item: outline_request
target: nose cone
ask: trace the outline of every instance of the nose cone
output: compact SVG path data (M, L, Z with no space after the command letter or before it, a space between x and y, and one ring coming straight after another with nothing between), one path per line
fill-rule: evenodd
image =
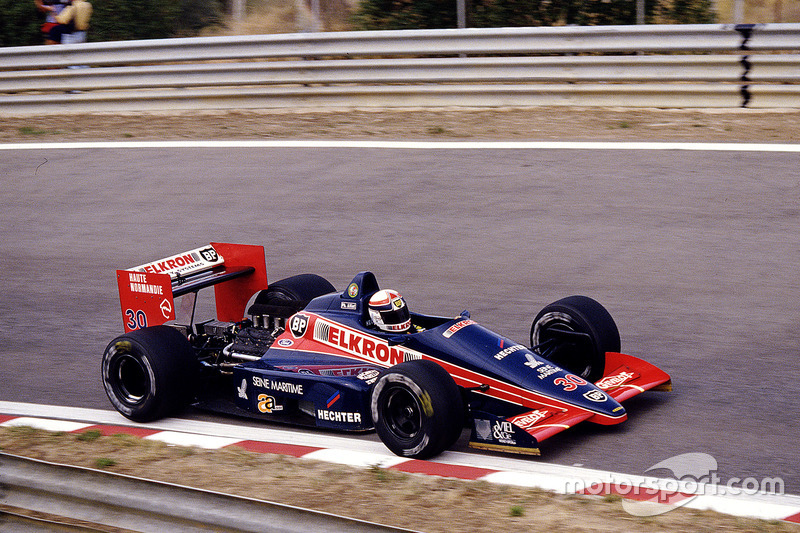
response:
M616 424L622 422L627 419L627 412L623 406L603 391L591 384L587 384L582 389L584 390L575 391L581 393L580 406L588 410L595 411L596 415L592 417L591 421L602 424Z

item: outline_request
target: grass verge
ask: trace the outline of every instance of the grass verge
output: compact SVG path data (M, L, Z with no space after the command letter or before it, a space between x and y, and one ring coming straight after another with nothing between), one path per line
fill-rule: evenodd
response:
M541 490L498 485L482 481L468 481L410 474L373 467L362 469L277 455L253 453L236 447L214 450L174 446L124 435L103 436L95 431L74 434L49 432L25 427L0 428L0 449L8 453L54 462L99 469L227 493L262 499L427 532L492 531L510 529L532 531L554 530L626 532L635 531L674 532L681 531L704 532L730 531L753 532L800 532L800 525L733 517L712 512L678 509L659 516L643 518L631 516L623 510L619 499L557 494Z

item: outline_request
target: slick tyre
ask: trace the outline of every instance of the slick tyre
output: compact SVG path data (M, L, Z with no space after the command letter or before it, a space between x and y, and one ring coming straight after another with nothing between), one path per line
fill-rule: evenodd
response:
M263 297L267 302L279 300L297 302L307 302L319 296L335 292L335 288L331 283L321 276L314 274L300 274L271 283L264 292Z
M600 303L586 296L571 296L557 301L543 308L535 318L531 327L530 340L532 347L537 347L542 356L558 366L591 382L595 382L602 377L605 364L605 352L620 352L620 337L618 329L611 315Z
M464 423L464 407L460 391L450 375L439 365L431 361L418 360L401 363L386 370L374 384L371 397L371 410L376 432L384 444L396 455L421 459L428 458L440 453L453 444L459 437Z
M269 315L281 318L287 318L296 312L304 308L309 302L315 298L335 291L335 287L323 277L315 274L300 274L270 283L268 288L257 292L251 299L252 304L248 308L248 313L252 315Z
M123 416L138 422L150 421L174 414L187 405L194 397L193 385L197 382L199 366L188 340L177 330L168 326L154 326L130 332L114 339L105 350L102 361L102 378L104 387L112 404Z

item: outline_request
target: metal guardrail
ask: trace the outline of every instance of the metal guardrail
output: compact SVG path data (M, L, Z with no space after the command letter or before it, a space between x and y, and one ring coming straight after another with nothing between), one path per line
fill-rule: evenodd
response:
M800 49L800 24L770 24L766 25L671 25L523 28L317 33L174 39L32 47L0 48L0 108L11 112L130 111L150 109L253 108L340 106L344 107L590 105L677 107L800 107L800 54L790 53Z
M234 496L77 467L61 465L0 453L0 485L2 500L0 511L0 530L3 523L3 513L17 509L48 517L51 524L61 521L66 525L83 523L87 530L108 530L91 528L91 524L141 532L242 532L305 533L309 531L333 531L347 533L406 533L410 530L377 524L269 502ZM46 529L43 522L38 530Z

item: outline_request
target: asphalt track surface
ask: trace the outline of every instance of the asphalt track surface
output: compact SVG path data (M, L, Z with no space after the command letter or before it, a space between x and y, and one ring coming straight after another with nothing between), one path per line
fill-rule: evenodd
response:
M543 457L524 459L639 474L660 461L689 451L714 455L721 479L781 477L787 493L800 494L797 442L800 435L800 281L797 270L800 246L800 155L794 153L557 149L481 149L447 150L336 148L174 148L1 150L0 273L0 400L111 409L99 379L99 360L106 343L122 330L114 271L220 240L265 245L270 279L314 271L342 289L359 270L373 270L382 286L400 290L415 311L454 315L468 308L474 320L525 343L531 319L542 306L565 295L584 293L604 303L619 324L624 351L648 359L673 375L673 393L648 393L626 403L630 419L620 426L579 426L542 443ZM223 422L231 419L190 411L186 417Z

